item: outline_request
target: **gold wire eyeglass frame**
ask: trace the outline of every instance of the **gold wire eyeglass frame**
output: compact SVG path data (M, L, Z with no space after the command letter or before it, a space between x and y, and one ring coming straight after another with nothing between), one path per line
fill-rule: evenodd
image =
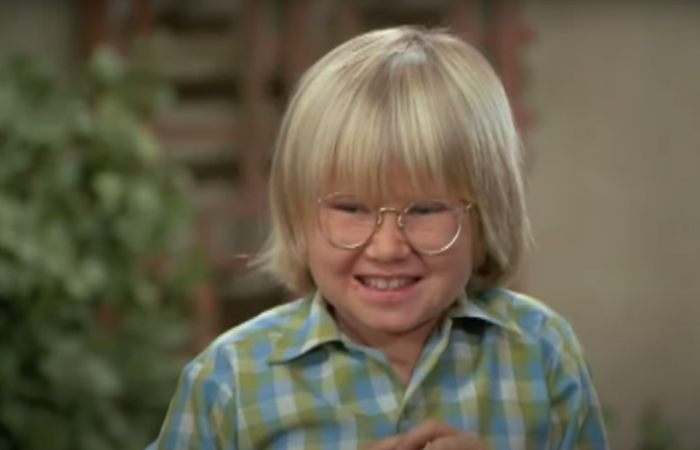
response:
M404 217L417 202L413 202L403 208L384 207L380 207L374 210L375 216L373 229L363 241L353 244L342 244L335 241L328 236L321 219L320 208L331 199L343 196L343 193L335 193L330 195L317 199L318 210L316 215L319 228L325 239L332 245L342 249L353 250L360 248L368 243L382 224L383 222L385 213L392 212L396 214L396 222L406 241L413 249L422 254L431 256L440 254L450 249L460 236L462 229L462 216L473 207L473 203L467 202L461 205L450 208L457 215L457 229L454 236L443 246L435 250L426 250L416 246L406 234L404 226ZM444 199L429 199L426 201L434 201L450 203Z

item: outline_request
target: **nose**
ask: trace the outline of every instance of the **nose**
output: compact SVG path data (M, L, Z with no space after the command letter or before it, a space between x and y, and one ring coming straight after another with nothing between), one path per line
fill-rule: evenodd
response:
M383 210L380 223L371 238L365 250L365 254L372 259L386 261L399 260L408 256L411 252L411 248L398 224L398 212L391 210Z

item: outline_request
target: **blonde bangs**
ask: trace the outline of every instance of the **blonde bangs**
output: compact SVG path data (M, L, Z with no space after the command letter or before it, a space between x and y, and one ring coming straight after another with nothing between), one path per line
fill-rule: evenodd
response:
M438 69L427 61L425 56L414 51L395 56L389 60L378 60L374 65L364 68L363 77L352 77L345 73L342 80L334 80L335 85L333 102L324 101L323 97L316 98L315 113L319 120L310 141L302 144L309 154L307 170L303 181L308 198L315 198L340 190L378 202L384 201L391 196L399 183L403 193L409 191L417 196L432 195L456 195L462 197L471 197L470 182L465 175L465 148L468 144L467 128L458 118L457 110L464 110L464 105L456 105L457 97L449 95L447 84ZM430 192L424 192L426 185L431 187Z

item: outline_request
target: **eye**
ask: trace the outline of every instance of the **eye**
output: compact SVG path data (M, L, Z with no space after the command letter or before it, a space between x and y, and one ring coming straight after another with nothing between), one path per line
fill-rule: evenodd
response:
M335 199L328 204L335 211L342 212L348 214L366 214L371 212L370 208L360 202L347 199Z
M423 215L438 214L450 210L450 206L446 202L438 201L425 201L419 202L412 204L407 210L408 215Z

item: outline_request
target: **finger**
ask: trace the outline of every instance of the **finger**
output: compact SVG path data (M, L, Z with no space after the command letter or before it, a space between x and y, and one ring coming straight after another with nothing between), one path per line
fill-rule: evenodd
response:
M426 421L404 434L398 442L397 447L400 450L420 450L424 448L427 443L443 438L459 435L462 431L443 422L433 421Z
M428 449L431 450L484 450L482 443L475 437L466 433L459 433L461 434L438 438L430 442Z
M401 438L401 435L391 435L393 436L386 437L373 442L373 443L363 449L364 450L392 450L396 449L397 445Z

